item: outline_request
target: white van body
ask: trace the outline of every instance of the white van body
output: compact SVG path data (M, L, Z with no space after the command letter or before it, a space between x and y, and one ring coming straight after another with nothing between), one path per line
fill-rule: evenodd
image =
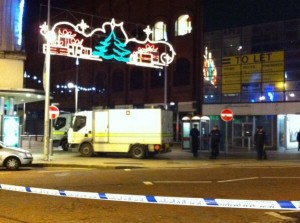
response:
M68 142L72 150L79 151L84 156L91 156L95 153L109 153L113 152L128 153L135 158L143 158L151 154L168 152L172 151L170 147L173 139L173 112L159 109L109 109L105 110L84 111L76 113L73 120L72 126L69 130L68 135Z

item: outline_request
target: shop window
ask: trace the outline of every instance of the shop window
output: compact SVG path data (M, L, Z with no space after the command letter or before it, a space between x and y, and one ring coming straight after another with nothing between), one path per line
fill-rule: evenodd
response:
M183 58L181 58L176 61L176 71L174 72L174 76L173 85L176 86L180 86L189 85L190 81L190 63L187 59Z
M163 40L167 41L168 39L167 40L166 24L164 22L160 21L156 23L155 24L152 31L153 31L152 39L156 41L159 40Z
M175 23L175 35L178 36L182 36L191 33L192 29L191 17L188 15L187 14L179 16Z
M130 73L130 90L139 90L143 88L143 72L142 68L138 67L136 67L132 69Z
M112 91L115 92L120 92L124 90L124 72L122 70L118 69L114 71L112 77Z

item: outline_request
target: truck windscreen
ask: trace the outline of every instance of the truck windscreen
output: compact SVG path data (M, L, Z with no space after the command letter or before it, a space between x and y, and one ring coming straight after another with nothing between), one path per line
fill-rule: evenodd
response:
M75 120L72 127L73 127L73 131L77 131L84 127L86 124L86 116L75 116Z

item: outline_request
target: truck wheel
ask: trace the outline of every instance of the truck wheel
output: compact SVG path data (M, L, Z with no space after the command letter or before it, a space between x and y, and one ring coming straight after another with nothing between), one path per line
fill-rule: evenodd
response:
M64 139L61 143L61 147L62 147L64 151L68 151L69 146L68 143L67 139Z
M141 159L145 157L146 156L146 152L144 146L140 145L136 145L132 146L132 147L130 151L132 158Z
M93 153L93 149L92 145L88 143L85 143L80 146L80 150L79 150L82 156L85 157L90 157L92 156L94 152Z

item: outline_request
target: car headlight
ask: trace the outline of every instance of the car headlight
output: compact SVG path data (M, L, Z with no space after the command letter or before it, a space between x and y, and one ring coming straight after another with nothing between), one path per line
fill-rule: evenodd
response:
M32 154L30 153L25 153L25 157L30 158L32 157Z

